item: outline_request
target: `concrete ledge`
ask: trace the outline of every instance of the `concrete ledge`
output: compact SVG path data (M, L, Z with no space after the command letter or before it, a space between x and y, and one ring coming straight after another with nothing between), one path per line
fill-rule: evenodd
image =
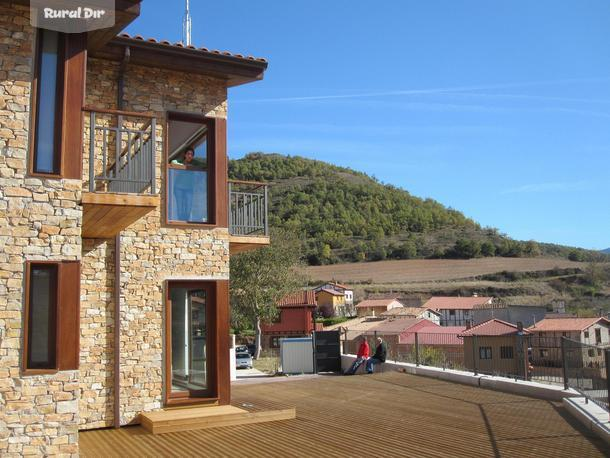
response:
M608 412L592 402L585 403L585 397L572 397L563 399L563 404L570 413L577 419L588 429L604 440L610 446L610 417Z
M541 399L555 401L561 401L565 398L579 396L577 392L571 389L565 390L560 386L548 385L536 382L522 381L500 377L481 375L475 375L470 372L461 371L425 366L416 366L415 364L386 361L383 365L383 370L393 370L407 373L415 375L425 376L458 383L474 386ZM342 369L346 370L355 359L355 355L342 355Z

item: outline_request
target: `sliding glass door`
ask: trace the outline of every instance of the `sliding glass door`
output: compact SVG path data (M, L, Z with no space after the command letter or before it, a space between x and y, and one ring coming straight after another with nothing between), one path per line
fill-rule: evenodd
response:
M214 303L213 288L204 282L169 282L167 296L167 313L168 321L166 329L168 333L167 346L168 367L167 384L170 399L187 399L209 397L213 390L211 377L214 346L210 338L210 330L215 328L209 321L210 309Z

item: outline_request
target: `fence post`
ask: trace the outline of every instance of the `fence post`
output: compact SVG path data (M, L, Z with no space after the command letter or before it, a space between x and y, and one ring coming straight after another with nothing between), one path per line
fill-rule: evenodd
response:
M90 134L89 157L89 191L94 193L95 189L95 130L95 125L96 121L95 112L91 110L90 115ZM103 135L107 135L106 134L103 130ZM102 154L106 154L105 150ZM105 169L103 172L105 173Z
M473 335L473 341L472 350L473 356L474 374L475 376L478 375L477 364L476 352L477 340L477 336L475 335Z
M561 354L562 366L562 370L564 385L564 390L567 390L569 388L569 384L567 372L567 362L566 341L566 337L561 337Z
M416 331L415 336L415 352L416 366L419 366L419 345L418 338L418 334Z
M604 348L604 361L606 364L606 389L608 392L608 404L610 407L610 348L606 348L605 350Z

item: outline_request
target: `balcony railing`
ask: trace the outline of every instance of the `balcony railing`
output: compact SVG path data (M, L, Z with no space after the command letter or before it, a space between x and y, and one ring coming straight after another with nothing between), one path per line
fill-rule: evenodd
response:
M260 236L264 237L269 235L268 220L268 192L266 183L251 182L234 180L229 180L229 230L231 235L242 236Z
M129 193L142 194L147 193L156 194L155 171L156 164L155 149L155 139L156 119L152 114L91 108L84 108L89 114L89 192L98 192Z

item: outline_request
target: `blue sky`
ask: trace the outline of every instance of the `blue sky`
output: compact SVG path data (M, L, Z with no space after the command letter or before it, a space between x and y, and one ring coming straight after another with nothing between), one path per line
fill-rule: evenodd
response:
M229 0L221 2L191 0L194 45L266 57L270 63L264 81L229 90L229 155L236 159L251 151L275 152L314 158L364 171L419 196L433 198L515 238L536 240L602 249L610 246L610 198L607 184L610 165L610 3L606 0L571 1L391 0L376 3L360 0L305 1ZM181 40L182 1L146 0L140 17L127 31L175 41Z

